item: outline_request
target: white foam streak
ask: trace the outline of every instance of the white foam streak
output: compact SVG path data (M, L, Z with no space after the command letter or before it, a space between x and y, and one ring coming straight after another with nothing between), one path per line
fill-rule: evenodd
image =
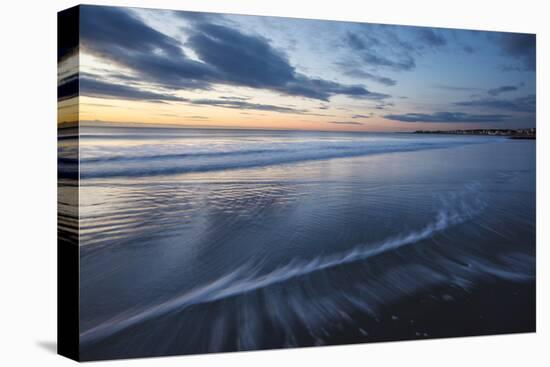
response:
M108 321L81 333L80 337L81 343L91 342L102 339L144 321L197 304L210 302L238 295L329 268L367 259L404 246L413 244L426 239L452 226L464 222L476 213L472 210L466 210L462 213L454 213L444 210L439 213L434 221L421 229L407 234L390 238L375 244L362 244L342 253L317 257L308 261L304 260L294 260L266 274L259 274L260 268L258 263L250 261L223 277L217 280L142 311L133 311L125 312Z

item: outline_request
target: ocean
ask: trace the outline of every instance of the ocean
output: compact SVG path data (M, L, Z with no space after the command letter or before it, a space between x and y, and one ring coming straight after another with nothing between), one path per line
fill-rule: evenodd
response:
M202 353L531 331L535 330L535 141L483 136L429 135L401 133L352 133L208 129L95 127L80 127L80 335L82 356L85 360ZM61 159L60 170L74 175L76 163Z

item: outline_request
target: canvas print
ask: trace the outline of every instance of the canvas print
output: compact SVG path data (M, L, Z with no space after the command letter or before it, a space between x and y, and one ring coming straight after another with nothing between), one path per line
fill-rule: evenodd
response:
M59 105L59 352L77 360L93 360L255 350L527 332L535 332L535 257L536 38L534 34L116 7L80 6L59 13L58 89Z

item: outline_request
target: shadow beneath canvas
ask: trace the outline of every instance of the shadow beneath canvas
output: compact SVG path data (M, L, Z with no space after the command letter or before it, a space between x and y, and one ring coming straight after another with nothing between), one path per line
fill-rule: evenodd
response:
M57 343L54 341L37 341L36 343L38 346L51 353L57 354Z

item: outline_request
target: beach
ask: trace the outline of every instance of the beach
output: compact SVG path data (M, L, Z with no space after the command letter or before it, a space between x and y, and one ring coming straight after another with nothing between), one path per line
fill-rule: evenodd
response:
M80 349L84 360L204 353L505 333L535 331L535 141L489 136L456 136L397 133L350 133L287 131L105 127L80 127Z

